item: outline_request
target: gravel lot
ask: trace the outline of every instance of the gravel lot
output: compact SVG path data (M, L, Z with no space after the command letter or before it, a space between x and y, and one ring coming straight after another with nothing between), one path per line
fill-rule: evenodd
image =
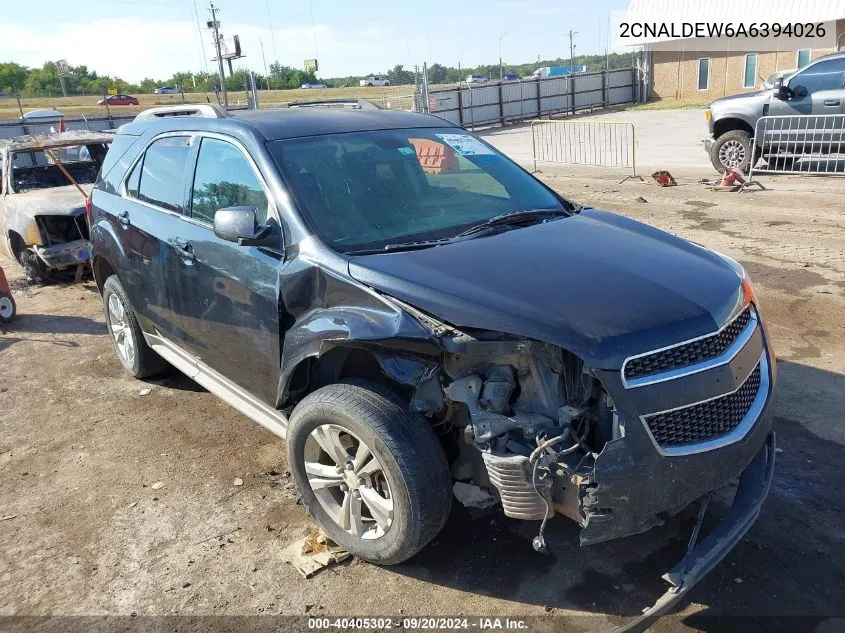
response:
M458 506L438 539L407 564L386 569L352 560L307 581L279 559L282 548L314 529L290 481L281 442L176 371L145 384L123 375L105 332L100 299L93 284L24 287L19 270L4 253L0 259L14 285L20 317L0 332L0 519L0 616L91 615L446 615L531 617L534 630L607 631L639 613L665 589L660 577L682 555L691 520L684 516L646 534L585 549L577 548L577 526L560 518L546 532L552 556L534 554L529 543L537 526L510 520L498 513L476 520ZM780 448L773 489L759 519L745 540L694 590L680 614L659 622L656 631L725 630L776 630L780 624L840 631L832 621L819 628L786 616L845 616L845 489L841 481L845 456L845 209L839 180L769 179L773 191L740 195L710 192L690 178L671 190L619 180L598 170L545 169L542 178L577 201L617 211L720 250L743 262L752 276L774 336L780 370L775 422ZM0 630L27 629L32 620L0 619ZM752 616L775 618L715 620L715 616Z

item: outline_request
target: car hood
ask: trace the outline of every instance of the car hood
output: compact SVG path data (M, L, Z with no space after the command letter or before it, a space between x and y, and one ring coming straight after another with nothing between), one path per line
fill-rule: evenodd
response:
M54 187L13 194L6 197L6 204L7 210L14 209L18 212L29 216L42 215L72 215L84 210L85 200L77 188L69 184L68 186ZM89 195L93 185L81 185L85 193Z
M724 105L734 105L732 102L739 100L745 100L750 103L759 101L761 103L768 102L773 92L773 89L765 89L754 92L743 93L727 96L717 99L710 103L710 108L718 108Z
M351 257L348 270L352 277L386 294L406 302L458 328L492 330L553 343L574 352L595 368L618 369L626 357L713 332L741 307L742 298L740 274L718 254L638 222L610 213L587 209L578 215L490 236L420 250Z

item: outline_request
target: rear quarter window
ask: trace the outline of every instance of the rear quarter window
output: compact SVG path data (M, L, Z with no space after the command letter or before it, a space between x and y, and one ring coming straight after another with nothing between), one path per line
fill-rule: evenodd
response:
M96 187L116 195L119 190L120 183L135 154L128 151L140 137L134 136L117 134L110 146L100 171Z
M182 200L183 196L182 183L185 167L190 150L190 136L170 136L158 139L149 146L144 155L140 176L140 182L138 188L138 200L173 211L182 212Z

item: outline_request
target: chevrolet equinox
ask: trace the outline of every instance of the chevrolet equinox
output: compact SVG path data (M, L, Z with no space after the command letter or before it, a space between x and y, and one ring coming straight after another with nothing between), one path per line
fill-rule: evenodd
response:
M775 457L770 409L776 362L754 292L742 266L728 257L613 213L580 206L559 195L482 140L441 118L408 112L315 108L228 113L209 105L149 109L118 130L90 199L92 262L114 348L126 372L143 379L172 365L287 442L289 466L306 507L330 538L364 560L393 565L411 557L435 537L449 516L453 481L471 482L497 497L506 516L541 522L533 546L542 552L544 525L557 513L580 525L580 544L592 544L646 531L696 501L701 506L687 555L664 576L672 587L642 618L662 613L726 555L754 523L770 484ZM707 537L696 539L711 492L739 479L734 502Z

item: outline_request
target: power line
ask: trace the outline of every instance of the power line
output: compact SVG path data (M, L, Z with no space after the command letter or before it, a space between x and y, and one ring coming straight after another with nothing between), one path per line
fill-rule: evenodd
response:
M312 0L309 0L309 6L312 24L312 29L314 42L315 58L319 60L319 57L317 41L316 26L313 9L313 4Z
M208 57L205 50L204 40L203 39L200 21L196 3L196 0L192 0L193 2L193 9L196 21L197 30L199 39L200 51L205 69L207 75L209 71L208 66Z
M267 13L268 17L268 22L271 35L271 41L273 49L274 60L278 65L279 61L276 46L275 33L273 27L270 6L270 0L266 0ZM265 75L266 73L266 67L265 69ZM262 49L263 52L263 46Z

